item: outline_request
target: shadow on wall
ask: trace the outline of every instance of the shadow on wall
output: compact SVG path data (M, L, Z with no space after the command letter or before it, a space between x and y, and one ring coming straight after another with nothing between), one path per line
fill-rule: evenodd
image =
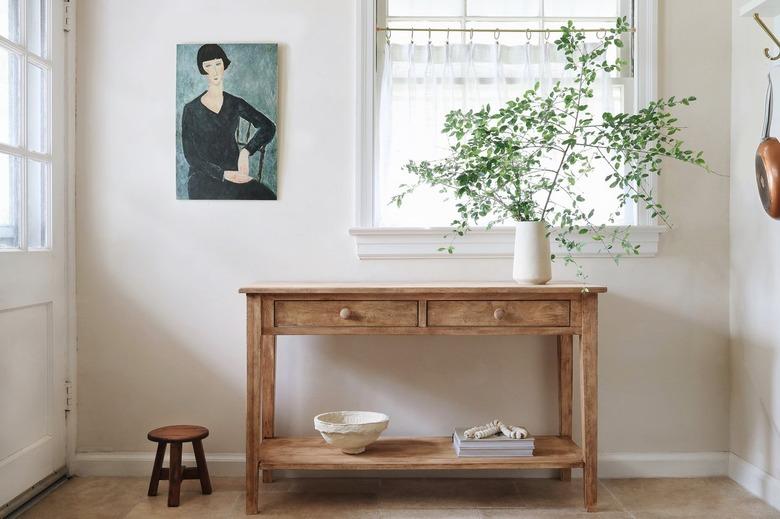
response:
M728 419L728 386L724 383L728 378L728 337L726 327L694 318L702 311L691 309L688 315L649 302L646 293L631 293L631 297L613 290L600 299L599 332L599 439L602 452L668 452L672 444L677 451L723 451L728 444L728 431L723 427Z
M749 194L751 205L734 214L739 219L740 231L732 237L732 290L731 321L732 325L731 382L731 451L775 478L780 478L780 337L777 331L777 309L780 302L780 270L776 267L780 261L780 237L777 226L780 222L772 220L765 214L755 193L752 175L740 178L751 182Z
M777 409L780 405L776 395L780 394L780 360L775 349L766 346L759 341L744 338L734 343L733 369L740 371L733 374L732 383L737 386L735 390L741 399L736 405L731 407L731 417L732 429L744 429L739 436L746 444L737 444L732 447L738 456L745 457L749 461L776 478L780 475L780 426L777 419Z
M528 427L535 434L556 434L558 429L556 351L554 337L337 336L321 337L280 336L277 345L277 435L315 435L311 417L321 412L342 409L374 410L389 413L392 423L386 435L448 435L456 425L473 425L497 418ZM163 424L194 423L210 428L209 452L242 452L244 447L245 382L244 297L231 290L208 297L204 294L178 296L180 288L158 283L159 297L154 300L132 297L132 285L112 287L107 279L100 290L111 295L109 303L79 300L81 318L91 322L80 327L80 343L93 350L80 354L79 450L131 450L152 452L155 446L146 440L146 431ZM616 294L607 294L601 301L600 390L601 439L612 450L643 450L635 441L624 448L621 438L641 429L646 437L662 444L681 428L698 427L706 415L718 415L708 409L673 415L690 417L690 423L670 423L663 413L678 406L690 406L690 400L678 398L676 380L689 380L699 354L680 355L689 345L671 341L685 336L686 328L711 347L726 340L715 331L703 330L682 317ZM658 337L657 348L632 349L632 336L652 333ZM669 381L659 381L646 363L668 362ZM642 422L625 424L626 413L637 408L645 409ZM231 304L230 322L218 321L223 295ZM645 316L627 333L622 321L626 315ZM575 346L575 407L579 403L577 377L578 350ZM575 438L579 437L579 418L577 406L574 413ZM651 442L645 448L658 450Z
M98 331L94 325L80 325L78 420L79 452L102 451L154 451L155 445L146 438L147 431L157 427L174 424L195 424L207 427L211 436L204 442L207 452L214 452L213 447L231 452L243 451L243 423L240 419L245 411L244 379L229 375L246 353L243 349L236 355L233 347L216 341L206 346L212 351L203 351L204 343L198 339L193 323L177 328L150 310L151 305L137 304L117 290L109 290L112 295L108 301L88 301L80 299L80 314L100 323ZM105 336L112 336L112 341L106 341ZM226 415L237 420L225 420Z
M456 425L474 425L498 418L517 424L524 424L537 434L557 433L557 408L555 404L557 391L556 352L554 338L410 336L406 337L390 336L364 337L350 336L329 336L312 339L296 337L279 337L277 345L280 368L278 374L278 431L281 435L294 434L311 429L311 419L316 413L344 409L373 410L387 413L392 418L386 436L448 435ZM285 386L284 380L296 380L300 383Z

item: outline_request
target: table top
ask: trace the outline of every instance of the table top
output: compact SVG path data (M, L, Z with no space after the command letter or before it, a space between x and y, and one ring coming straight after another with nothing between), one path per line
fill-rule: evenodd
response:
M393 282L383 283L355 282L259 282L241 288L238 292L248 294L416 294L422 293L441 294L445 293L474 294L490 293L495 294L578 294L584 291L595 293L603 293L607 291L607 286L575 283L549 283L545 285L534 285L511 282L444 282L412 283Z

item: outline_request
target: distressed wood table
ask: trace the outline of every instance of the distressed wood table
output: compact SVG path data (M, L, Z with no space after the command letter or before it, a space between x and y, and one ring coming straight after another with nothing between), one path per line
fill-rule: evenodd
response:
M251 515L259 512L259 471L264 482L271 482L273 469L321 470L510 469L560 469L561 480L570 480L572 468L583 468L584 504L587 511L595 511L597 502L597 295L608 290L602 286L566 284L553 284L538 286L508 283L384 284L265 283L244 287L239 292L247 294L247 406L246 429L246 512ZM320 437L278 438L274 436L276 339L280 335L557 335L559 383L559 435L536 437L534 456L522 458L460 458L455 455L450 437L381 438L360 455L347 455L329 446ZM578 446L572 439L573 338L580 336L580 372L582 404L582 445Z

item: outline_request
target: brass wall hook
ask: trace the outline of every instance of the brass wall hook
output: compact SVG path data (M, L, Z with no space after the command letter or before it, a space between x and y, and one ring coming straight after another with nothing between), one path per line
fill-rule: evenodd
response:
M766 33L771 39L778 49L776 56L771 56L769 47L764 49L764 53L767 58L773 61L780 59L780 41L777 37L769 28L760 17L758 13L754 13L753 18Z

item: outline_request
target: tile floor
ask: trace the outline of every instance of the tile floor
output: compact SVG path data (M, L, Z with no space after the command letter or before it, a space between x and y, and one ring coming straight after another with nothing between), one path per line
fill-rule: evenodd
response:
M780 513L751 495L731 480L724 478L698 478L694 479L626 479L604 480L600 482L600 512L588 515L582 511L581 481L564 482L548 479L284 479L263 486L263 518L419 518L423 519L578 518L634 518L639 519L683 517L688 518L780 518ZM213 478L214 494L201 496L197 480L183 482L180 508L166 508L167 483L161 482L158 497L146 497L148 480L139 478L95 478L72 478L21 516L26 519L192 518L244 518L243 480L239 478Z

